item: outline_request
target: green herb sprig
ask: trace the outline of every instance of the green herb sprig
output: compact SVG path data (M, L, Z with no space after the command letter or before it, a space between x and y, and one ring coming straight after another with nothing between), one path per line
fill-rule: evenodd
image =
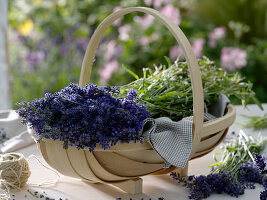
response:
M214 164L209 166L209 167L213 168L212 173L217 173L222 172L226 173L231 172L232 175L237 178L238 176L238 170L241 164L245 163L246 162L252 162L254 161L253 157L255 153L259 154L263 151L265 146L267 142L267 138L265 137L260 136L256 139L250 136L248 136L241 130L240 129L238 136L231 141L227 143L223 144L222 149L223 149L223 153L216 153L214 154L214 158L217 163ZM223 156L219 162L218 161L215 157L219 155Z
M250 127L254 128L254 130L262 129L267 128L267 113L266 113L262 116L251 116L253 117L245 116L245 117L249 118L249 121L244 123L237 123L246 127Z
M173 64L165 57L169 66L164 66L156 67L153 73L151 69L145 68L143 69L144 73L142 78L140 78L127 68L127 71L138 79L128 84L120 87L121 91L121 96L125 97L130 88L137 90L140 95L140 99L141 103L145 104L152 117L158 117L167 116L174 120L180 119L189 116L193 115L193 97L190 78L188 70L188 66L186 62L176 62ZM229 97L234 96L241 101L244 106L248 105L249 100L252 100L259 105L260 109L262 107L258 100L255 98L255 94L252 90L252 83L244 81L244 77L242 77L237 73L228 72L221 68L216 66L214 62L205 57L198 61L202 78L205 102L208 107L214 103L217 99L219 94L224 94Z

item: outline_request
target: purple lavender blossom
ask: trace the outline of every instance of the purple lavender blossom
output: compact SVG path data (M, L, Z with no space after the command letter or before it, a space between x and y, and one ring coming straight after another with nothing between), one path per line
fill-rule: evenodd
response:
M60 45L59 50L61 56L63 57L67 55L69 50L68 47L68 45L64 43Z
M257 153L255 153L254 158L254 162L258 169L260 170L261 174L267 174L267 173L266 169L265 171L266 165L265 161L266 159L264 155L261 155Z
M82 55L84 55L85 52L88 44L89 42L90 41L86 38L78 38L76 41L76 46L78 50L79 50Z
M244 67L247 65L247 59L246 61L247 54L245 50L242 50L238 48L232 47L225 47L222 49L221 56L221 64L222 66L230 71Z
M44 52L40 51L36 51L38 52L29 52L27 55L28 67L30 72L34 72L36 64L43 61L45 57L45 56Z
M202 176L191 176L187 178L181 177L179 174L175 173L171 173L171 177L176 180L180 183L181 183L190 190L190 194L189 199L195 199L197 200L207 198L213 193L222 194L220 193L225 193L231 196L237 197L240 195L244 194L244 188L242 184L238 183L230 173L228 174L222 173L210 174L206 176L200 175Z
M42 99L36 99L31 102L21 101L18 112L26 124L27 122L31 128L35 130L36 135L40 142L42 138L64 141L63 147L74 146L79 149L88 147L90 151L93 151L97 143L101 145L104 150L120 141L121 143L133 141L137 142L142 140L140 133L143 126L143 121L150 116L144 105L137 104L137 94L135 90L130 90L127 96L123 99L114 97L120 93L119 88L110 86L102 87L92 84L86 85L84 88L72 83L70 85L58 92L53 94L47 93Z
M0 127L0 144L1 144L7 140L9 139L6 134L6 130L5 132L4 128Z
M267 191L265 190L261 192L260 195L260 200L266 200L267 198Z

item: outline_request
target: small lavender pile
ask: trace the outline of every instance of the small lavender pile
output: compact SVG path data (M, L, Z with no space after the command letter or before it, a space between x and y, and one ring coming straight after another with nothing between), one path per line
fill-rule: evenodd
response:
M44 98L36 99L31 102L22 101L19 105L18 114L24 119L23 122L28 124L34 130L39 142L43 138L64 141L64 148L75 145L79 150L88 147L92 152L98 142L104 150L119 142L141 141L140 132L143 126L143 120L149 117L149 112L147 112L145 105L137 105L137 92L133 89L129 91L126 97L122 99L114 97L120 93L118 87L99 87L93 84L86 85L85 87L80 87L76 84L71 83L69 86L54 94L46 93Z
M244 194L244 186L235 180L231 174L232 173L224 174L226 173L221 173L211 174L207 176L189 176L188 178L180 177L180 175L176 173L172 172L170 175L172 178L178 181L178 183L183 183L184 186L190 189L190 194L189 199L195 199L197 200L207 198L212 194L210 193L218 193L216 194L226 193L230 195L231 196L237 197L240 195Z
M0 144L1 144L7 140L10 138L7 138L6 133L4 129L5 128L0 128Z
M255 159L255 164L257 167L262 177L262 184L264 188L264 192L263 190L260 195L260 200L266 200L267 198L267 172L266 165L265 161L266 159L264 155L256 154L255 153L254 161Z
M265 160L265 156L255 153L254 158L254 162L246 162L240 165L238 170L238 174L237 178L231 174L231 172L226 173L224 172L220 172L212 173L206 176L200 175L202 176L190 176L186 178L181 176L176 173L171 173L171 177L181 183L186 187L190 189L190 194L189 199L195 199L197 200L207 198L213 193L219 194L224 193L228 194L231 196L238 197L243 194L246 188L255 189L255 183L258 183L264 186L264 191L261 192L260 196L260 200L267 200L267 172Z

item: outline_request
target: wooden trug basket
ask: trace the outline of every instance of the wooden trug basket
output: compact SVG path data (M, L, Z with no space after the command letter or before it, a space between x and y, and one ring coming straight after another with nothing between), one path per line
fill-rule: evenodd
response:
M152 148L145 140L143 144L134 142L119 144L119 143L107 150L104 150L98 145L92 154L88 149L78 150L74 147L69 147L67 150L63 149L63 143L58 141L43 139L41 143L37 144L44 158L49 165L57 170L64 175L84 180L93 183L99 183L112 184L131 194L135 194L142 193L142 179L138 177L151 174L156 175L168 173L175 170L186 177L187 173L188 163L185 169L176 169L174 166L167 169L163 169L164 161ZM204 122L204 103L202 83L201 77L197 61L190 44L186 37L178 26L173 23L169 18L153 9L144 7L130 7L118 11L107 17L98 27L94 33L88 45L82 66L79 85L83 86L89 82L95 53L100 41L108 27L117 19L129 13L137 11L152 15L168 28L175 38L182 49L188 64L191 78L193 94L193 141L190 159L202 156L212 151L223 139L227 133L229 127L234 122L236 114L235 108L230 104L228 105L224 116L210 121ZM33 136L33 131L29 130Z

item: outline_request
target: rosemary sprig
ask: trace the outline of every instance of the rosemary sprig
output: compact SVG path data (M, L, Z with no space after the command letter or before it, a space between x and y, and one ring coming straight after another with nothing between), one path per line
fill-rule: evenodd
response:
M172 65L167 58L168 67L164 66L156 67L154 74L151 69L144 68L144 74L143 78L140 78L131 71L130 73L138 79L126 85L120 87L121 91L121 97L125 97L128 91L132 88L136 90L140 96L140 103L145 104L152 117L160 117L164 116L172 118L174 120L180 119L184 117L191 116L193 112L193 97L191 85L191 81L189 76L187 62L176 62ZM213 61L211 61L205 57L203 59L198 61L201 73L203 85L205 102L207 106L212 105L217 99L219 94L224 94L229 97L234 96L240 100L245 107L251 99L256 103L262 108L260 104L255 97L255 94L252 90L252 83L244 81L244 77L241 77L238 73L227 72L223 69L216 66Z
M260 129L267 128L267 113L266 113L262 116L253 116L251 117L243 115L244 116L250 119L248 120L250 121L243 123L237 123L246 127L250 127L254 128L254 130Z
M263 151L267 141L267 138L265 137L260 136L256 139L250 136L248 136L241 130L239 131L238 137L220 147L224 150L223 153L218 153L214 156L217 163L216 162L215 164L208 166L212 168L212 173L224 172L225 173L231 172L232 175L236 178L237 178L240 165L246 162L254 162L253 155L256 153L260 154ZM221 161L217 162L216 155L222 155Z

